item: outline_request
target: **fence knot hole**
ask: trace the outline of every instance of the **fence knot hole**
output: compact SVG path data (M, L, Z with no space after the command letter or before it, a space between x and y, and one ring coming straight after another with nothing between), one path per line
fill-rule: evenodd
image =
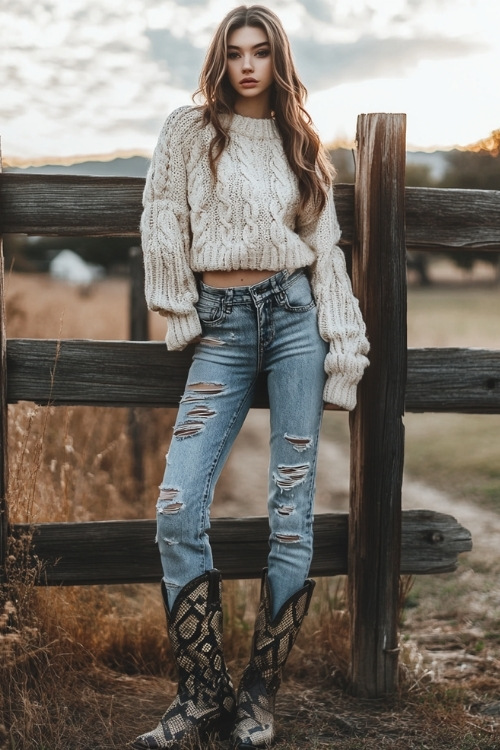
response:
M441 532L437 530L433 530L428 533L428 541L432 544L439 544L443 542L444 542L444 534Z

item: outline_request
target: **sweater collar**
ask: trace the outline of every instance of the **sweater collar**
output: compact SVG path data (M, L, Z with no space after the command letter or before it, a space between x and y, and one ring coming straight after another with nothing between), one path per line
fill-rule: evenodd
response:
M274 139L280 136L276 125L274 119L270 118L263 119L247 117L233 113L230 125L230 133L246 136L251 138L264 139Z

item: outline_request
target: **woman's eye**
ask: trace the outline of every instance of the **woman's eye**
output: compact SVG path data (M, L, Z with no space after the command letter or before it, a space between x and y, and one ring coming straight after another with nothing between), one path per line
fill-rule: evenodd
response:
M257 57L267 57L270 53L271 52L267 49L263 49L265 50L259 50L257 53Z
M237 59L238 55L238 53L234 52L229 52L228 55L228 59L232 60Z

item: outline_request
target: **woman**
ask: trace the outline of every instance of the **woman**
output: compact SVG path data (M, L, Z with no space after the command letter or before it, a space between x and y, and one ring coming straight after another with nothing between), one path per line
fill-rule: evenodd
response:
M282 670L306 613L314 585L307 577L312 555L312 527L317 449L324 400L350 410L356 406L356 386L368 362L365 328L338 243L340 232L333 203L331 167L303 105L306 92L295 71L287 38L279 19L267 8L256 5L233 9L219 25L207 54L200 79L201 107L180 107L167 118L156 147L146 183L142 229L148 306L167 318L167 349L177 351L196 341L193 360L175 426L157 506L158 540L164 573L162 591L171 643L179 671L179 692L156 728L136 739L133 748L173 748L207 731L231 732L233 748L267 747L273 740L273 710ZM222 653L221 579L213 564L207 529L214 486L251 403L258 373L267 373L271 424L269 488L270 547L250 659L235 696Z

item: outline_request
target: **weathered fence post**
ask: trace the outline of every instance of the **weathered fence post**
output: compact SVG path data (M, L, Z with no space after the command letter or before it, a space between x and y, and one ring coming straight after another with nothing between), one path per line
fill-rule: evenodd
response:
M351 477L348 560L351 619L351 679L353 692L358 696L377 697L393 693L397 686L398 664L398 612L401 534L401 493L404 453L404 429L402 421L405 394L407 345L406 338L405 210L405 114L369 114L359 116L357 126L357 156L355 186L355 232L352 267L353 286L366 321L371 345L370 363L358 391L358 406L351 416Z
M148 311L145 295L143 257L141 247L134 246L129 249L130 296L129 297L129 337L131 341L144 341L149 340Z
M5 567L7 543L8 517L7 499L6 499L8 484L8 456L7 433L8 417L7 394L7 377L6 344L4 285L4 262L2 238L0 235L0 583L5 582ZM1 152L0 154L0 174L2 171Z
M131 341L145 341L149 339L148 310L145 295L145 286L142 249L136 245L129 249L129 266L130 282L129 305L129 337ZM144 409L135 406L129 410L128 419L128 428L132 449L132 466L133 474L138 490L143 490L145 477L144 467L145 435L144 423L141 419L144 415Z

